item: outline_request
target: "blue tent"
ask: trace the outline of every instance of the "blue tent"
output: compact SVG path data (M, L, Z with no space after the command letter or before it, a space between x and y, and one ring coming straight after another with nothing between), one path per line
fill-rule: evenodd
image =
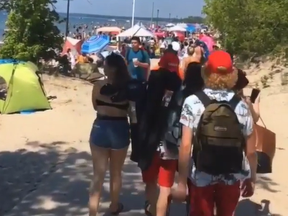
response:
M196 32L196 27L192 25L188 25L186 29L187 32L192 33Z
M99 36L93 36L83 43L81 48L81 52L86 54L93 53L97 53L99 52L109 44L110 42L109 36L105 35L100 35L102 36L97 35Z
M0 59L0 64L5 64L18 63L22 63L25 61L21 61L14 59Z

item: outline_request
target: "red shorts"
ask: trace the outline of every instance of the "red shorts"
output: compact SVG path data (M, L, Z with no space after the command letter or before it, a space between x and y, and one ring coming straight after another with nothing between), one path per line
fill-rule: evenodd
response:
M190 182L188 184L189 188L190 208L190 212L189 216L214 216L214 204L216 204L217 216L233 216L235 210L239 200L240 196L240 182L238 182L233 185L227 185L220 183L214 185L210 185L205 187L197 187Z
M144 183L148 183L155 182L158 178L158 182L159 186L172 188L171 187L173 186L174 182L175 173L177 169L178 161L176 160L162 160L159 154L159 152L156 152L150 167L146 170L142 172L142 176L143 180Z

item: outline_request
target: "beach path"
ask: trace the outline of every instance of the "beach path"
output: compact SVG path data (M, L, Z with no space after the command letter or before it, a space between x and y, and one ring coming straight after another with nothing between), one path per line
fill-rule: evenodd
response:
M52 103L53 110L26 115L17 114L0 116L0 215L7 216L34 216L38 215L47 216L76 216L87 215L88 190L92 172L90 153L88 139L92 123L96 115L91 106L91 85L82 81L64 78L45 77L44 82L48 96L58 96ZM272 174L259 176L255 195L250 199L241 200L235 216L268 216L270 211L273 216L288 216L288 175L285 171L288 155L286 144L288 137L284 123L288 121L288 117L285 113L288 107L288 93L273 94L273 103L271 103L269 94L263 93L261 104L261 112L267 126L277 133L277 150ZM129 159L128 154L123 171L123 189L121 195L121 200L125 206L125 211L121 215L134 216L143 215L144 190L139 169ZM103 190L103 197L101 203L101 216L105 215L105 211L109 205L109 173L107 173ZM170 216L185 215L185 205L173 203Z

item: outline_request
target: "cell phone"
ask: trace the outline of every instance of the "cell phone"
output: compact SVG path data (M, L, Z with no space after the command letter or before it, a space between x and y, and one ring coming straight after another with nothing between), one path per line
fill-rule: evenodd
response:
M252 103L255 103L255 101L258 96L260 92L260 90L258 89L254 89L254 87L251 93L250 99Z

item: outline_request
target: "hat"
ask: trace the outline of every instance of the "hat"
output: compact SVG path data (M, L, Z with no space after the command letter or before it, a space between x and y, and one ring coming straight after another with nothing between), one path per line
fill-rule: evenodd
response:
M210 54L206 63L206 69L211 73L226 74L231 73L234 71L233 64L230 54L224 51L220 50L219 51L215 51Z
M180 44L178 42L174 41L170 44L172 45L172 49L177 52L180 50Z

